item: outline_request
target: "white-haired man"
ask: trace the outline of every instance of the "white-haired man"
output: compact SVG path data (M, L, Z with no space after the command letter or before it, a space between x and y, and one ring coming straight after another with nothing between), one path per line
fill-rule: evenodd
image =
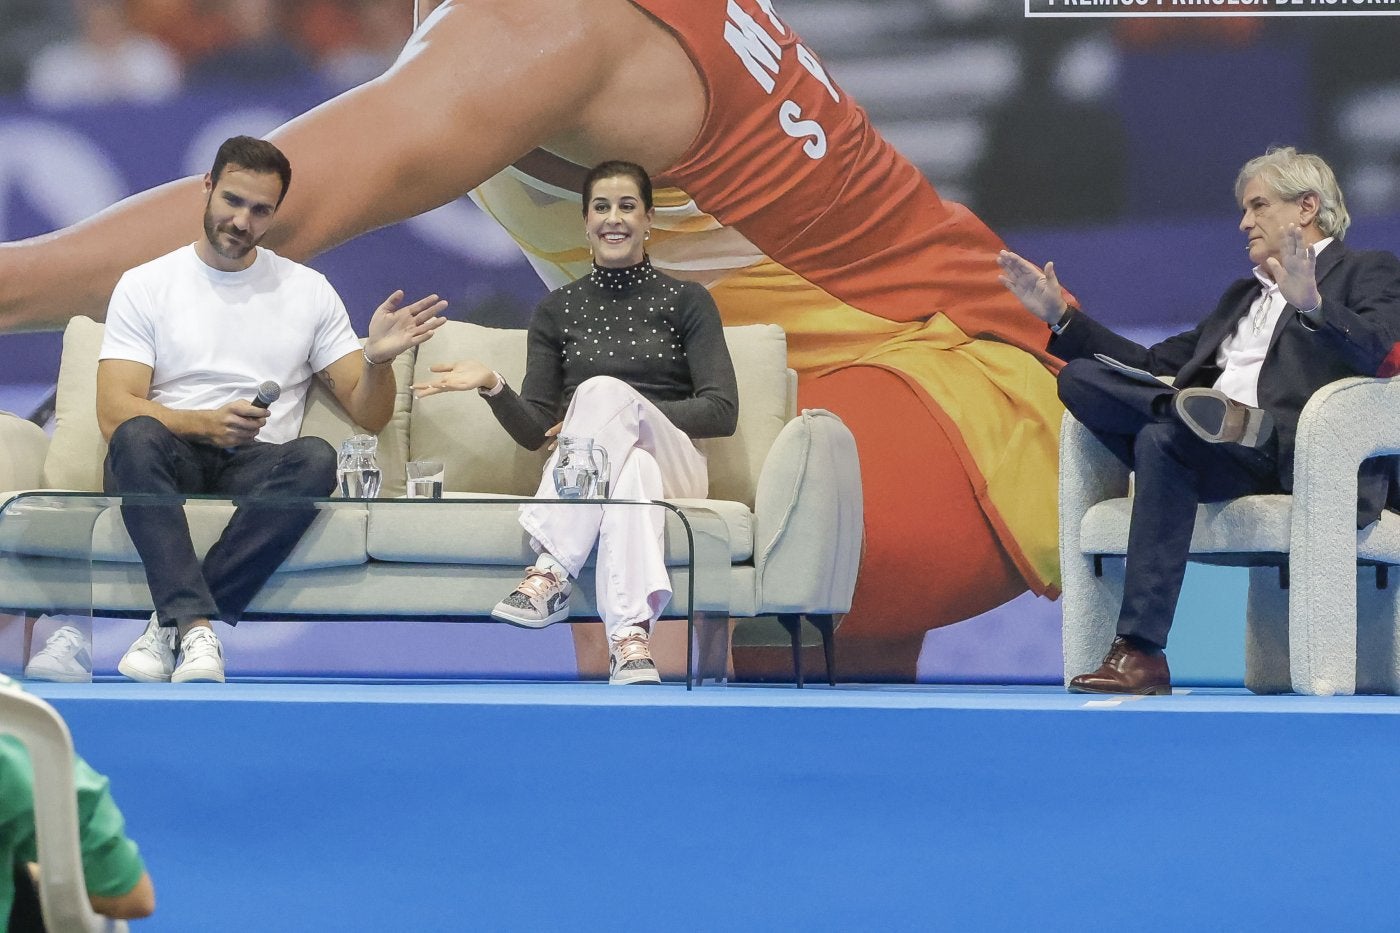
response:
M1151 694L1170 693L1170 674L1164 652L1182 582L1198 503L1291 489L1295 431L1303 404L1322 386L1349 375L1388 375L1400 371L1400 260L1388 252L1350 251L1341 243L1350 222L1334 173L1320 157L1279 147L1245 164L1234 188L1254 274L1228 286L1214 311L1194 328L1146 348L1116 334L1065 301L1051 262L1042 270L1011 252L1001 253L1002 282L1052 330L1048 350L1068 361L1059 378L1059 393L1067 408L1136 473L1122 602L1115 638L1100 668L1072 679L1068 688L1077 692ZM1358 527L1376 520L1388 492L1385 464L1373 461L1362 467L1358 500ZM1172 376L1176 387L1140 380L1095 357L1099 353L1155 375Z

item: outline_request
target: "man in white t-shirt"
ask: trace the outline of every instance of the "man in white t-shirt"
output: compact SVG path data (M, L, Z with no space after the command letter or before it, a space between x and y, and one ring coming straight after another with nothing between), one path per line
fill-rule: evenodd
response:
M447 304L433 295L401 308L402 291L390 296L374 313L362 349L338 295L321 274L256 245L271 225L292 177L288 160L273 144L240 135L224 142L205 181L204 236L193 244L125 272L112 295L97 376L98 423L110 442L103 480L107 493L212 493L253 498L323 496L335 488L336 453L324 439L297 436L311 376L321 377L354 422L375 433L391 418L396 386L390 363L398 354L430 338ZM147 628L118 664L122 674L140 681L224 681L223 654L210 620L234 623L316 516L312 508L254 505L240 507L202 564L195 553L182 507L127 504L122 516L143 562L156 610ZM263 381L276 382L283 391L267 408L253 404Z

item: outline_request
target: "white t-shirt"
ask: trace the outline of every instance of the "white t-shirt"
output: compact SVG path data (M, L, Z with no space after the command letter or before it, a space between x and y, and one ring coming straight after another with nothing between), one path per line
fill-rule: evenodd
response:
M177 410L213 409L238 399L253 400L262 381L276 381L283 390L257 440L280 444L298 437L310 378L346 354L361 352L341 299L322 274L260 247L251 267L231 274L208 267L190 245L127 271L118 282L110 302L100 359L132 360L153 367L149 399Z

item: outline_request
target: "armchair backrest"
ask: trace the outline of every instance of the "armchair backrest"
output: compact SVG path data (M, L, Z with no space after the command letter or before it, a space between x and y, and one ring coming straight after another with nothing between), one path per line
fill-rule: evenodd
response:
M73 317L64 331L57 391L54 434L42 467L44 487L85 491L101 491L107 445L98 426L96 407L96 371L106 326L86 317ZM401 495L405 488L404 457L408 399L412 363L411 354L405 354L394 365L399 388L394 419L380 436L380 461L385 477L385 495ZM337 448L343 439L361 431L348 417L325 386L316 379L308 393L302 435L321 436Z
M409 386L432 376L430 366L474 357L497 369L513 385L519 387L525 368L526 330L485 327L463 322L447 322L418 351L402 354L394 366L398 389L392 420L379 434L379 461L383 474L382 496L397 496L405 491L404 463L410 459L440 459L446 463L445 487L448 491L531 495L537 486L547 451L524 451L511 440L476 393L454 393L415 401ZM787 367L786 336L778 325L760 324L724 328L735 367L740 397L739 424L734 436L699 442L709 461L710 497L753 505L761 466L784 424L796 414L795 378ZM65 330L59 376L55 431L43 466L45 487L100 491L106 444L98 429L96 413L96 368L105 326L85 317L74 317ZM319 381L308 392L302 434L322 437L336 447L347 437L359 431Z
M86 317L73 317L64 331L57 389L54 433L46 455L43 471L43 485L48 488L94 491L102 491L102 469L107 447L98 427L96 408L96 380L97 362L105 329L103 325Z
M702 441L700 445L709 459L710 497L753 504L761 465L783 426L796 412L795 395L787 366L785 334L777 325L749 325L724 329L736 373L740 397L739 425L733 437ZM408 454L411 459L441 459L447 464L445 487L450 491L529 495L537 489L547 450L527 451L515 445L476 393L455 393L411 401L407 419ZM432 377L431 366L473 357L496 369L512 386L519 387L526 367L526 330L483 327L470 323L448 322L417 352L412 379L418 382Z

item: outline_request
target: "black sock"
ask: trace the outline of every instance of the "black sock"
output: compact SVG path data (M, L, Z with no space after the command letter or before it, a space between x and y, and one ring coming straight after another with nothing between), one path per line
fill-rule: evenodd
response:
M1146 639L1139 636L1128 634L1120 636L1126 641L1135 649L1148 653L1154 653L1164 650L1163 646L1158 645Z

